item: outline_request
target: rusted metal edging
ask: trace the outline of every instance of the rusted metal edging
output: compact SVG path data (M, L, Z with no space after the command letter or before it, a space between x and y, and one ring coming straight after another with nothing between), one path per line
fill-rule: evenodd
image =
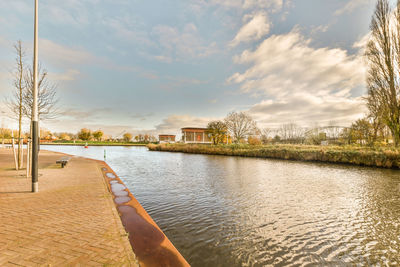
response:
M136 199L115 172L103 161L97 161L102 165L101 169L104 177L109 189L113 196L113 199L125 229L129 235L129 240L133 250L139 261L140 266L150 267L157 266L190 266L187 262L162 231Z

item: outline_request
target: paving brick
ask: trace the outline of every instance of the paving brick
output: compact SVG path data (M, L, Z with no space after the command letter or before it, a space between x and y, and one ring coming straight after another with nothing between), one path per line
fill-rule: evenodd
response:
M23 177L25 170L18 171L12 170L13 164L11 150L0 148L0 261L0 266L138 266L137 262L128 241L127 235L121 234L125 232L104 181L99 162L81 158L73 158L65 168L58 167L55 162L61 155L53 152L41 151L39 160L39 193L30 193L31 180Z

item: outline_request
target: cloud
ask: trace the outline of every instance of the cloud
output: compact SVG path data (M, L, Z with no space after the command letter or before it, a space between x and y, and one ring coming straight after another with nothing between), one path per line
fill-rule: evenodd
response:
M311 40L303 37L297 28L290 32L282 35L273 35L262 42L254 51L246 50L241 54L233 58L235 63L249 66L247 70L242 73L236 73L229 78L227 82L240 84L241 92L250 94L256 97L263 97L264 100L249 110L259 117L261 112L265 114L264 120L269 118L273 121L273 117L268 116L273 113L280 121L295 119L303 121L320 120L337 118L343 121L353 118L355 114L360 114L360 96L354 96L355 90L365 86L365 68L360 54L350 55L344 50L336 48L311 48Z
M49 76L52 80L61 82L70 81L74 81L80 76L81 72L78 68L83 65L89 65L94 63L108 67L110 64L106 64L107 60L99 58L91 53L83 49L79 48L75 48L60 44L51 40L45 39L39 39L39 56L40 60L44 63L45 68L49 70Z
M208 123L209 122L214 119L210 118L200 117L195 117L188 115L171 115L166 118L159 124L155 126L155 128L156 132L168 134L169 133L175 133L180 132L180 129L184 127L206 127Z
M71 81L76 80L76 78L80 75L80 71L79 71L75 69L69 69L62 73L50 72L49 71L49 76L52 80L59 81Z
M83 110L75 108L68 108L61 112L61 114L64 119L83 120L89 121L97 118L101 118L104 116L109 114L109 113L113 110L109 108L105 108L87 109Z
M231 46L235 46L242 42L247 42L261 39L264 36L269 33L270 28L271 24L268 19L267 15L262 13L260 13L253 16L252 19L243 26L241 28L238 32L234 39L232 40L230 44Z
M295 122L300 125L305 126L311 126L316 122L322 125L326 125L333 119L343 126L348 126L352 122L364 115L366 111L365 103L361 97L353 98L338 97L326 96L326 97L307 94L295 94L284 99L276 100L264 100L250 108L248 112L253 118L257 120L260 126L273 127L275 128L286 122Z
M41 7L43 11L42 12L46 14L45 19L50 21L54 24L61 24L70 26L81 27L83 25L88 23L89 14L87 13L88 9L82 1L73 0L65 1L53 1L44 1Z
M153 28L152 35L157 41L160 54L154 56L155 59L166 62L179 61L196 58L202 58L207 57L217 52L215 41L209 44L200 38L197 28L194 24L190 23L184 26L182 30L179 30L178 28L165 25L159 25Z
M246 50L240 55L234 58L235 63L250 65L252 66L243 73L235 73L227 81L241 84L242 91L247 93L260 94L272 96L285 96L295 91L306 91L321 95L335 90L339 90L335 94L346 94L354 87L364 84L365 69L360 58L356 56L349 56L345 50L334 48L321 48L315 49L310 46L311 39L305 39L296 28L289 33L282 35L274 35L268 38L254 51Z
M9 41L4 38L5 37L0 36L0 46L8 48L12 46ZM1 20L0 22L1 24Z
M368 33L360 38L360 39L353 44L353 48L362 49L363 51L366 47L371 37L371 33L370 32Z
M282 9L284 2L283 4L283 0L271 0L267 1L263 0L244 0L242 7L246 9L255 8L261 9L259 8L268 8L273 9L270 11L276 11ZM287 1L285 2L289 2L291 1Z
M10 73L4 72L0 72L0 92L7 91L7 89L11 88L12 86L12 77Z
M164 76L162 80L162 84L159 85L159 88L166 91L171 91L184 87L191 87L195 85L199 85L206 84L210 81L195 79L196 78L184 77L177 76L179 77L168 76Z
M341 8L337 10L336 9L335 15L341 15L352 12L352 11L361 6L366 5L371 1L369 0L349 0L346 5Z
M256 9L264 9L269 8L273 12L281 9L284 5L284 0L267 0L269 1L263 0L204 0L198 1L200 0L194 0L193 3L196 7L200 6L220 6L226 8L245 9L243 10ZM286 5L288 5L290 1L286 0Z
M104 20L103 24L105 27L109 27L112 31L119 39L132 43L143 45L147 47L155 47L158 45L153 41L152 41L148 33L142 30L137 29L136 23L129 17L124 17L112 18Z
M48 63L54 66L63 67L70 64L75 65L84 63L85 64L92 63L99 60L89 52L83 49L77 48L73 48L68 46L62 45L50 40L41 38L39 42L40 50L40 57L44 59Z
M148 112L150 113L136 113L130 116L131 118L136 119L142 121L144 121L151 117L155 115L153 112Z

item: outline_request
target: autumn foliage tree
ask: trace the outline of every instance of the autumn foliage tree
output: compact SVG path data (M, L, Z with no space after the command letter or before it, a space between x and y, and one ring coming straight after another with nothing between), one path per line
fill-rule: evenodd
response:
M227 138L227 133L228 129L226 123L222 121L211 121L213 122L209 122L207 126L207 135L208 133L211 137L212 141L214 145L217 145L224 142L225 138Z
M104 134L103 131L99 130L98 130L94 132L93 131L93 136L97 141L101 141Z
M90 140L91 136L92 138L92 133L90 129L84 128L82 128L78 133L78 138L81 140L86 141Z
M123 136L124 141L126 142L130 142L132 140L133 136L131 133L125 133Z
M367 144L372 144L373 140L373 136L372 132L373 128L372 128L370 123L367 119L363 118L365 119L359 119L351 125L350 131L352 139L357 141L360 145Z

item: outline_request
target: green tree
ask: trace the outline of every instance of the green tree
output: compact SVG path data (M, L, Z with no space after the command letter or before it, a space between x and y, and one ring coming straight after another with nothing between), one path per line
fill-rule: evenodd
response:
M370 123L367 119L363 118L365 119L360 119L353 123L351 127L351 131L352 139L357 140L360 145L365 144L363 143L372 144L373 142L373 137L372 130L373 130Z
M99 130L98 130L94 132L93 131L93 136L97 141L101 141L104 134L103 131Z
M124 141L126 142L130 142L133 136L131 133L125 133L123 136Z
M84 128L82 128L78 133L78 138L81 140L86 141L90 140L91 136L92 138L92 133L90 129Z
M0 138L2 139L2 143L4 143L4 139L10 139L11 137L11 130L7 128L1 127L0 130Z
M227 138L227 133L228 129L226 123L222 121L211 121L213 122L209 122L207 126L207 135L208 133L211 137L212 141L214 145L217 145L224 142L224 139Z

